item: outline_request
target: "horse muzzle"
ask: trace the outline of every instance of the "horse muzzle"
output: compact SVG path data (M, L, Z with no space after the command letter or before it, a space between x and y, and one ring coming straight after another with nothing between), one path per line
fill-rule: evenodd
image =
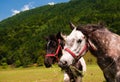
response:
M58 66L62 68L63 69L69 68L68 67L67 61L61 62L63 61L59 61L58 64Z
M48 68L52 66L52 60L47 58L44 60L44 64L46 68Z

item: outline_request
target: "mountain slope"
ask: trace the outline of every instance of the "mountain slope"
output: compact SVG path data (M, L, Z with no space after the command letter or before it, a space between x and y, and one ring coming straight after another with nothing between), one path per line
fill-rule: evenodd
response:
M108 27L108 28L117 33L120 34L120 27L119 29L120 23L120 1L118 0L72 0L71 1L67 3L63 3L57 4L53 6L48 5L36 8L28 11L22 12L14 16L4 20L0 22L0 65L2 65L5 63L9 64L13 64L16 66L22 66L20 65L26 66L33 63L37 63L36 62L41 65L43 62L43 60L42 60L45 53L45 41L43 38L43 37L53 33L55 34L60 31L65 32L66 34L70 32L69 25L68 26L69 21L71 21L76 24L80 24L80 23L84 24L91 23L97 23L100 21L104 21Z

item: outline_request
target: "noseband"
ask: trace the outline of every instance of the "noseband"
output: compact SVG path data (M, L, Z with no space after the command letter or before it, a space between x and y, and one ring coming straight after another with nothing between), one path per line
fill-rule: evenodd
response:
M55 57L57 61L59 61L58 54L59 51L63 49L62 48L60 44L60 39L58 39L58 46L56 51L54 55L54 53L52 54L47 54L46 57Z
M86 43L78 55L77 57L76 54L71 51L71 50L67 48L63 49L72 55L71 56L76 60L79 60L81 56L84 52L85 51L89 50L88 49L88 45Z

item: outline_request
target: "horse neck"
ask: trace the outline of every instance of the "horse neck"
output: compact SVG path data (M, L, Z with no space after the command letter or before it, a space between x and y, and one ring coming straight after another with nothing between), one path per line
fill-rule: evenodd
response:
M97 57L101 56L100 55L101 53L101 55L105 54L106 51L104 51L108 48L106 48L107 46L105 41L106 41L110 40L108 38L109 35L108 34L109 32L100 31L96 31L92 33L89 35L89 38L91 42L96 48L95 50L93 47L89 47L91 48L89 49L92 54Z

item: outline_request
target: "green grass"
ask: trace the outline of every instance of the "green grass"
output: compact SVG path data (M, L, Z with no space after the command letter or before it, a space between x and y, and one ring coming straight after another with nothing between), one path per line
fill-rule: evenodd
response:
M83 79L83 82L105 82L105 80L102 72L100 68L96 65L88 65L87 68L87 70Z
M39 67L27 68L11 69L1 69L0 72L0 82L63 82L63 72L61 72L61 69L59 67L55 66L51 68ZM103 75L101 71L97 65L88 65L87 68L87 73L86 71L85 75L83 79L83 82L103 82L104 80L104 79Z

